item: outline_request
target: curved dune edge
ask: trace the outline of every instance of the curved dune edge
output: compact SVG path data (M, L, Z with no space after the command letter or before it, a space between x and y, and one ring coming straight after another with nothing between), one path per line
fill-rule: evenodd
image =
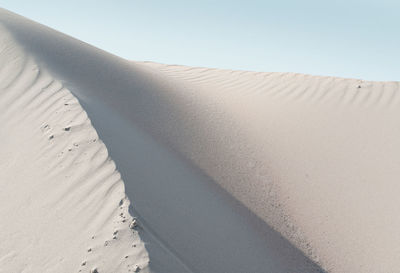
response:
M352 79L320 77L289 73L263 73L171 66L149 63L130 63L61 34L3 12L4 23L20 44L63 82L80 101L104 141L125 180L127 196L132 197L146 229L166 251L163 255L176 258L178 268L194 272L264 272L316 272L320 270L300 256L264 224L270 225L327 272L395 272L399 266L397 249L400 220L396 216L398 209L398 184L400 156L399 97L397 82L368 82ZM254 217L235 204L228 206L232 196L259 218ZM217 184L225 195L212 190L213 184ZM153 243L147 245L150 256L156 257L151 248Z
M0 21L22 48L24 53L35 58L39 66L51 72L52 78L57 79L77 97L93 123L124 178L126 193L134 203L135 214L139 217L140 226L139 231L150 257L150 268L152 272L288 272L309 273L322 271L317 266L280 235L238 202L203 171L166 142L159 127L164 121L159 119L160 115L167 117L177 115L176 103L170 104L176 97L164 92L164 86L157 86L164 81L163 77L156 79L144 69L136 69L131 63L45 27L1 9Z
M0 272L88 272L96 268L98 272L135 272L141 269L143 273L148 271L148 255L137 231L129 228L132 218L128 210L130 203L124 192L124 185L113 161L109 158L107 150L78 101L63 84L55 79L19 47L5 28L0 25L0 123L2 128L0 132L1 149L0 158L0 231Z

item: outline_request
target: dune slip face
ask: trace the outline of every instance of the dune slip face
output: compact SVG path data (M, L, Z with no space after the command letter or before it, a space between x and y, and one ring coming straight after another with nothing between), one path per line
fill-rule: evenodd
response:
M145 270L156 272L304 273L321 272L397 272L400 267L400 220L398 216L400 189L400 98L398 82L377 82L287 73L266 73L212 69L127 61L9 12L0 10L1 48L0 138L2 145L0 161L2 187L0 192L4 205L0 209L1 222L0 269L6 272L36 272L45 263L47 272L72 272L105 268L105 272ZM129 199L133 201L133 211L140 224L138 230L130 230Z
M133 220L128 210L130 203L125 195L123 183L113 161L109 158L107 150L78 101L61 82L55 79L18 45L6 29L0 25L0 145L0 272L10 273L23 272L128 272L147 272L148 256L137 231L129 227Z

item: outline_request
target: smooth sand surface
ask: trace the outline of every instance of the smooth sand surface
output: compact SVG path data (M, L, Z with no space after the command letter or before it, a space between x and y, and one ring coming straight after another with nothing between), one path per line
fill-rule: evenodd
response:
M131 214L138 217L139 227L131 233L126 225L119 223L118 229L126 230L127 238L119 240L112 258L93 257L91 266L125 266L120 256L135 239L139 248L130 254L130 267L137 263L146 270L157 272L341 272L396 272L400 265L398 253L400 220L396 213L400 207L399 193L400 161L399 90L398 82L376 82L288 73L265 73L198 68L142 62L129 62L6 11L0 11L2 45L7 44L2 50L2 92L0 119L3 127L0 138L3 147L1 155L1 193L8 196L5 202L15 208L28 207L32 210L17 217L24 224L19 225L14 221L1 222L8 227L0 235L8 244L0 245L0 270L6 271L12 264L31 273L47 254L49 264L62 257L64 264L72 265L86 258L89 241L84 230L91 226L105 232L114 229L113 215L118 212L119 200L132 201ZM22 64L23 73L15 67L24 57L62 88L53 91L60 99L58 104L46 97L43 89L31 88L35 71ZM72 159L60 153L74 142L74 135L83 141L98 139L97 132L101 140L88 144ZM13 236L25 243L35 237L45 248L44 255L35 254L35 243L25 250L15 243ZM60 247L71 237L75 238L75 243L51 256L49 249ZM98 154L89 155L93 148L89 145L99 145L107 164L99 162ZM41 98L49 113L45 114L38 107L26 108L27 104L36 105L35 96ZM12 233L16 230L26 230L27 225L34 225L38 234ZM63 167L63 161L78 162L83 170ZM14 213L10 207L1 207L1 220ZM68 217L77 213L90 224L84 227L84 220L71 221ZM62 103L62 92L67 99L73 101L74 111ZM49 172L61 176L54 180L46 178ZM59 210L44 206L50 199ZM57 220L63 223L63 230L56 232ZM13 160L17 150L21 152L21 161ZM11 263L14 255L25 262ZM105 179L96 168L109 172ZM16 86L19 93L9 92L11 86ZM98 246L99 253L105 253L107 248ZM106 224L99 227L97 217ZM54 213L42 218L48 210ZM26 172L22 179L15 175ZM59 242L50 243L54 236ZM113 162L122 176L121 180ZM36 207L29 202L38 202Z

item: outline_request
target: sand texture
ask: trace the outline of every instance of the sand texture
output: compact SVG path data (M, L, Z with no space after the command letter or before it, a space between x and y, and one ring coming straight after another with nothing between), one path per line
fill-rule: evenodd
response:
M385 273L397 272L400 267L400 219L397 215L400 208L400 98L398 82L377 82L289 73L268 73L224 70L128 61L2 9L0 17L0 272L89 272L95 268L101 273L105 272L282 273L342 272ZM137 216L137 226L130 228L133 218Z

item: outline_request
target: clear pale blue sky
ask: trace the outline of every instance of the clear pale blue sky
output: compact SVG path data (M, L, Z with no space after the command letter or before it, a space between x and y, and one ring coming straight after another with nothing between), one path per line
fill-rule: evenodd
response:
M133 60L146 60L174 64L263 71L299 72L320 75L329 75L376 80L400 80L400 0L390 0L305 0L301 1L287 0L241 0L152 0L97 0L0 0L0 6L44 24L122 57Z

